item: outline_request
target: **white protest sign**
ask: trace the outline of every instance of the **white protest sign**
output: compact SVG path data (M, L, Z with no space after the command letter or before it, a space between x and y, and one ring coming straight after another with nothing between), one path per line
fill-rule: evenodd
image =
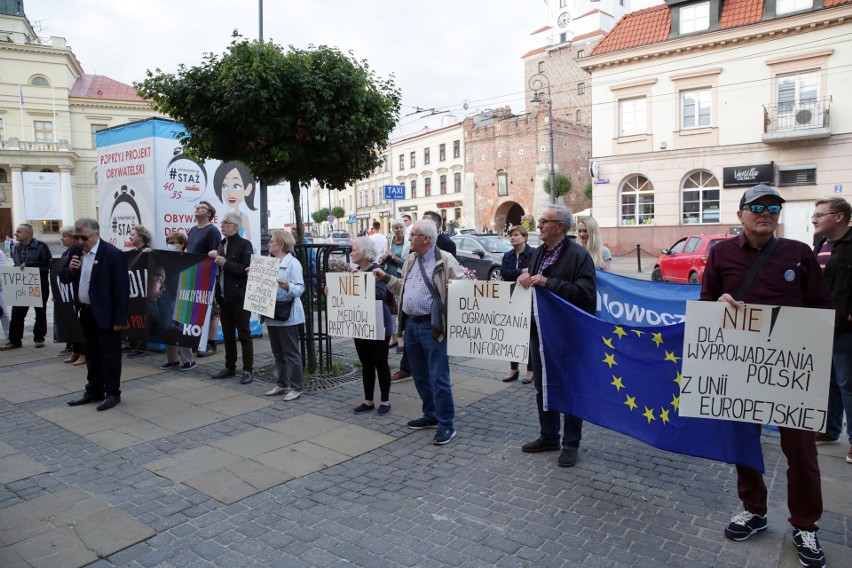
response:
M834 311L830 310L751 304L735 309L722 302L707 302L687 301L679 411L681 416L709 418L774 425L813 431L825 431L832 351Z
M531 289L515 286L512 293L513 282L454 280L448 290L448 355L512 361L526 363L528 359L531 316Z
M261 314L269 318L274 318L276 298L278 287L277 282L281 260L277 258L252 255L249 270L243 309Z
M326 273L327 291L328 332L330 336L366 339L384 339L383 319L378 317L381 302L377 301L375 295L376 281L372 272L359 272L355 273Z
M27 267L22 270L20 267L0 267L0 277L2 281L2 293L6 305L10 307L44 307L42 292L39 268Z

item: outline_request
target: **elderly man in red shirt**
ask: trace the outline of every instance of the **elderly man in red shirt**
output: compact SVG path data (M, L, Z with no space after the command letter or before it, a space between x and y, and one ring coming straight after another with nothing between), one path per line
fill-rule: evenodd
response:
M802 242L774 237L784 200L775 188L761 184L744 191L737 215L744 228L743 233L735 238L720 243L711 250L705 271L700 299L706 301L721 301L738 308L746 303L832 309L832 299L828 286L818 263L810 248ZM781 448L788 461L787 481L789 520L794 529L793 538L802 566L825 566L825 557L817 539L817 522L822 512L821 480L813 431L780 427ZM761 473L745 466L737 466L737 489L745 510L735 516L725 530L725 536L736 541L744 540L767 527L767 489ZM741 292L740 287L752 265L761 263L751 283Z

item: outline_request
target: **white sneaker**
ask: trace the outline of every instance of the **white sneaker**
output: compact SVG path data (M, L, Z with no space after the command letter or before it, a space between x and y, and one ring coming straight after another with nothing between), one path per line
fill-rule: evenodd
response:
M290 401L295 400L299 398L301 394L301 391L290 390L283 398L283 400L288 401Z

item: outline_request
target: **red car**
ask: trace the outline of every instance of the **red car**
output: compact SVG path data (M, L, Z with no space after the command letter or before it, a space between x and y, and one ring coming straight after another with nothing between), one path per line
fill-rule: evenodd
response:
M676 242L671 248L662 250L662 254L657 261L653 270L651 280L658 281L699 284L702 280L705 267L710 249L718 243L733 237L730 235L702 235L698 234L685 237Z

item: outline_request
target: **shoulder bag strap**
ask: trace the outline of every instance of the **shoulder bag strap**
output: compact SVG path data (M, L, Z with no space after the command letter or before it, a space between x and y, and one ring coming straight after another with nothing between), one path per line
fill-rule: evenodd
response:
M753 280L757 273L767 260L777 245L778 239L773 237L771 241L763 248L760 255L745 276L740 285L734 297L737 300L741 299L743 295Z
M437 302L440 307L442 312L446 314L446 309L437 291L427 275L424 266L423 257L418 255L418 266L420 270L422 278L425 284L429 290L435 302Z

